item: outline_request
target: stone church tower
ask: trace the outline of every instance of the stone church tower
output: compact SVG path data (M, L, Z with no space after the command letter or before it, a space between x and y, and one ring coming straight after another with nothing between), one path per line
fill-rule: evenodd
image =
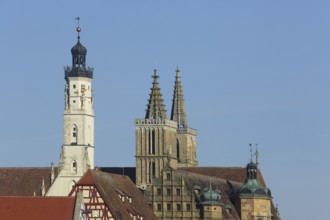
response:
M167 119L165 107L159 85L157 71L154 69L153 80L153 84L147 106L146 115L144 119L138 119L135 121L136 135L136 185L142 189L145 189L153 183L153 179L160 178L163 168L167 165L175 169L178 167L188 167L197 166L196 153L196 130L188 128L180 76L180 71L177 67L176 73L171 114L171 120Z
M57 177L48 192L46 196L67 196L75 184L83 175L88 169L94 169L94 119L93 96L92 82L93 78L93 69L89 67L86 67L86 58L87 50L80 42L80 28L79 25L77 29L78 35L78 40L75 46L71 49L72 57L72 67L65 67L65 81L66 81L64 94L65 98L64 123L64 141L61 154L59 166L59 173Z
M153 79L153 84L147 106L146 115L144 119L139 119L135 120L136 140L136 183L139 188L144 189L151 185L154 178L160 177L161 171L168 162L172 167L177 167L176 137L177 122L167 119L165 107L159 85L158 80L159 77L156 70L154 70Z
M180 71L178 67L176 70L175 84L174 87L172 107L171 116L171 120L176 121L177 123L176 147L176 151L177 155L176 156L178 160L178 167L191 167L199 165L196 159L196 137L197 133L196 130L188 127L187 119L184 102L180 76Z

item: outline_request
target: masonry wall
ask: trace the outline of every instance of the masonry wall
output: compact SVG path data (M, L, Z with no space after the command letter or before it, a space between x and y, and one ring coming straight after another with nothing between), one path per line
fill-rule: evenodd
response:
M210 205L204 205L203 210L203 220L221 220L222 218L222 206Z
M267 198L241 198L240 207L240 211L241 219L244 220L270 220L271 218L271 200Z

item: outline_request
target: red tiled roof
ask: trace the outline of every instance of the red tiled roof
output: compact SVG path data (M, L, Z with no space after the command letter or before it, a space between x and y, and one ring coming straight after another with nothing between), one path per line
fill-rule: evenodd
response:
M94 179L93 178L91 172L87 171L80 179L77 183L76 185L95 185Z
M39 220L72 220L74 211L75 197L0 197L0 220L20 220L24 219Z
M227 212L223 212L223 217L226 219L231 219L236 216L238 220L238 214L235 206L230 199L232 188L236 188L241 186L245 182L246 176L246 168L238 167L191 167L187 168L180 168L176 171L178 175L184 178L188 189L192 190L194 185L198 185L202 188L209 184L210 177L212 177L212 184L222 191L222 200L225 204L229 204L233 209L230 217ZM260 182L263 186L266 186L264 179L260 170L258 170L258 178ZM278 220L280 219L275 215L276 211L273 202L271 202L271 212L274 214L273 219Z
M44 179L46 192L47 192L51 184L50 176L51 174L51 167L47 168L0 168L0 196L33 196L34 192L36 193L36 196L41 196L42 179ZM55 169L55 174L57 174L57 169Z
M182 168L177 168L180 170L209 176L237 182L242 183L244 183L246 178L246 168L240 167L191 167L187 168L186 167ZM258 170L258 178L260 182L263 186L266 186L264 179L260 170Z

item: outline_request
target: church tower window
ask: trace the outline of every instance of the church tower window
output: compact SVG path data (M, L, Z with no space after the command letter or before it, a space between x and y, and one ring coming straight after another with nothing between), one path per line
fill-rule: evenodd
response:
M156 174L155 163L154 161L150 162L149 163L149 183L151 183L153 178L155 178Z
M155 130L151 130L153 131L149 132L149 147L148 152L149 150L149 154L154 155L155 153Z
M72 173L77 173L77 162L74 160L72 163L72 168L71 166Z
M74 145L78 144L77 143L77 127L75 124L72 129L72 140L71 144Z
M177 157L179 163L180 161L180 143L178 139L177 140Z

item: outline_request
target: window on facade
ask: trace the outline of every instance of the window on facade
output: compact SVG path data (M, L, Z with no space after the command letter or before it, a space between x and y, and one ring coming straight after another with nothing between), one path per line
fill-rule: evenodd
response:
M161 188L157 188L157 194L159 197L162 193L162 192Z
M178 187L176 190L176 195L180 196L181 195L181 191Z
M73 100L73 104L74 103L77 101Z
M166 173L166 178L167 180L171 180L171 174L170 173Z
M76 127L73 127L73 137L77 137L77 131Z
M258 220L264 220L262 218L258 218Z
M149 162L149 169L148 167L149 171L149 183L151 183L153 178L155 178L156 171L155 162L153 161L151 162Z
M155 166L155 162L153 161L151 165L152 165L152 177L155 178L156 170Z
M181 204L177 204L177 211L181 211Z
M169 188L167 188L167 194L168 196L171 195L171 189Z
M161 211L162 209L162 204L158 203L157 206L157 211Z
M77 88L76 87L76 85L73 85L73 89Z
M77 128L75 124L72 129L72 138L71 145L76 145L77 143Z
M168 203L167 206L167 211L171 211L172 208L170 203Z
M179 163L180 161L180 144L178 138L177 140L177 157Z
M153 130L149 132L149 145L148 149L149 153L150 154L154 155L155 153L155 141L156 143L155 136L155 130Z
M72 164L72 171L73 173L77 173L77 165L76 161L73 161Z
M190 204L186 204L186 209L187 211L191 211L191 205Z

